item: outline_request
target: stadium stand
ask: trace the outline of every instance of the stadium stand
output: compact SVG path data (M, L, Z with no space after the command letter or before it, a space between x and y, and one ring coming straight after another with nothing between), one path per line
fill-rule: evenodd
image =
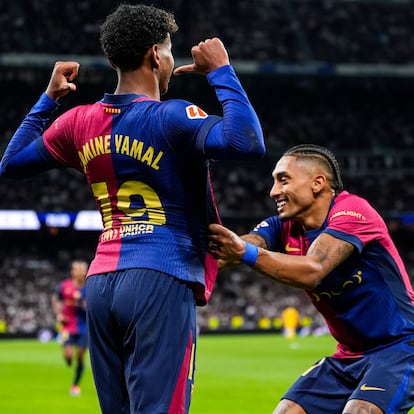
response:
M414 122L410 105L414 82L414 2L410 0L315 1L311 0L211 1L148 1L174 10L181 32L174 44L177 59L189 60L191 45L207 37L220 36L226 44L233 62L262 121L269 152L259 165L232 163L229 167L212 162L212 174L218 204L225 223L240 233L246 232L263 217L274 214L274 203L268 196L274 162L286 148L296 144L310 142L328 146L337 154L341 164L346 188L364 196L384 215L407 264L409 272L414 281L414 252L411 247L414 234ZM18 125L44 88L54 60L79 57L85 58L78 81L79 90L62 101L61 111L71 106L100 99L103 93L113 91L114 79L109 69L101 59L98 44L98 27L103 18L115 5L109 0L85 0L61 3L50 0L7 0L0 3L0 86L4 95L0 105L0 154ZM54 326L50 301L56 282L64 277L70 261L78 256L90 260L98 233L42 226L39 232L0 231L0 290L0 319L6 320L8 333L37 333L39 329ZM279 286L244 267L226 270L220 277L210 305L199 310L199 322L201 330L256 329L261 318L276 319L286 305L298 306L302 314L312 317L316 326L321 324L302 293ZM32 209L38 212L72 212L95 209L94 201L80 174L73 171L56 170L19 183L3 179L0 183L0 210ZM178 96L192 100L212 114L218 110L210 88L201 77L173 79L168 96ZM233 317L239 317L237 324L233 324Z

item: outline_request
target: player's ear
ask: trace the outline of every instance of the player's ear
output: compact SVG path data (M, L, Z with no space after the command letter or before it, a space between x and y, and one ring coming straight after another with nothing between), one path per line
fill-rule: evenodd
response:
M315 176L312 182L312 190L315 195L319 194L322 190L326 188L327 184L327 180L325 175L320 174Z
M159 48L157 44L154 44L148 51L149 56L151 63L152 68L154 69L158 69L160 65L160 59Z

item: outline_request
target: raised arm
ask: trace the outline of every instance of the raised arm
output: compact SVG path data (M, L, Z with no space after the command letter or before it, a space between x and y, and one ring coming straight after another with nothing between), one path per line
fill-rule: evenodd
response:
M215 88L217 97L223 108L223 121L212 127L206 138L204 149L206 156L213 159L259 159L265 154L265 146L263 132L257 115L233 68L230 64L228 54L221 40L217 38L213 38L200 43L192 48L193 63L175 68L174 75L193 73L206 75L209 83Z
M41 136L51 115L58 108L57 100L71 91L75 91L76 87L73 81L76 77L78 73L79 65L77 62L56 62L47 88L16 131L8 145L0 163L0 175L9 178L23 178L46 170L58 166L58 164L51 156L43 145L41 140L38 140Z
M217 68L231 64L230 63L228 53L220 39L215 37L198 43L199 44L192 47L191 51L193 62L189 64L178 67L174 70L173 74L177 76L184 74L201 74L206 76Z

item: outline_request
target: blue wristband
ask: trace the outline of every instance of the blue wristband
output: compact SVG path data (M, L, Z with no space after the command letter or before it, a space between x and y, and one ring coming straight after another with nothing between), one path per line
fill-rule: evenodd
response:
M245 252L241 258L240 260L244 263L250 266L254 266L258 258L259 251L257 246L248 242L245 242L246 246L246 248Z

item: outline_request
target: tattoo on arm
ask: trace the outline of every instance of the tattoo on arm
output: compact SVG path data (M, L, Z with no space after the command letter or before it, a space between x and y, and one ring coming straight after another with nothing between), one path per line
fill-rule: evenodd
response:
M366 401L360 400L355 400L357 399L348 401L343 412L343 414L383 414L383 412L378 406Z
M290 412L293 412L298 414L301 413L305 414L305 412L303 408L296 403L292 401L286 399L282 399L273 412L273 414L286 414Z
M317 257L323 267L329 271L329 272L350 257L355 248L353 245L348 242L341 240L327 234L322 234L311 245L307 253L308 257L312 255Z
M242 238L242 239L264 249L268 249L268 247L265 241L261 236L254 234L246 234L240 237Z

